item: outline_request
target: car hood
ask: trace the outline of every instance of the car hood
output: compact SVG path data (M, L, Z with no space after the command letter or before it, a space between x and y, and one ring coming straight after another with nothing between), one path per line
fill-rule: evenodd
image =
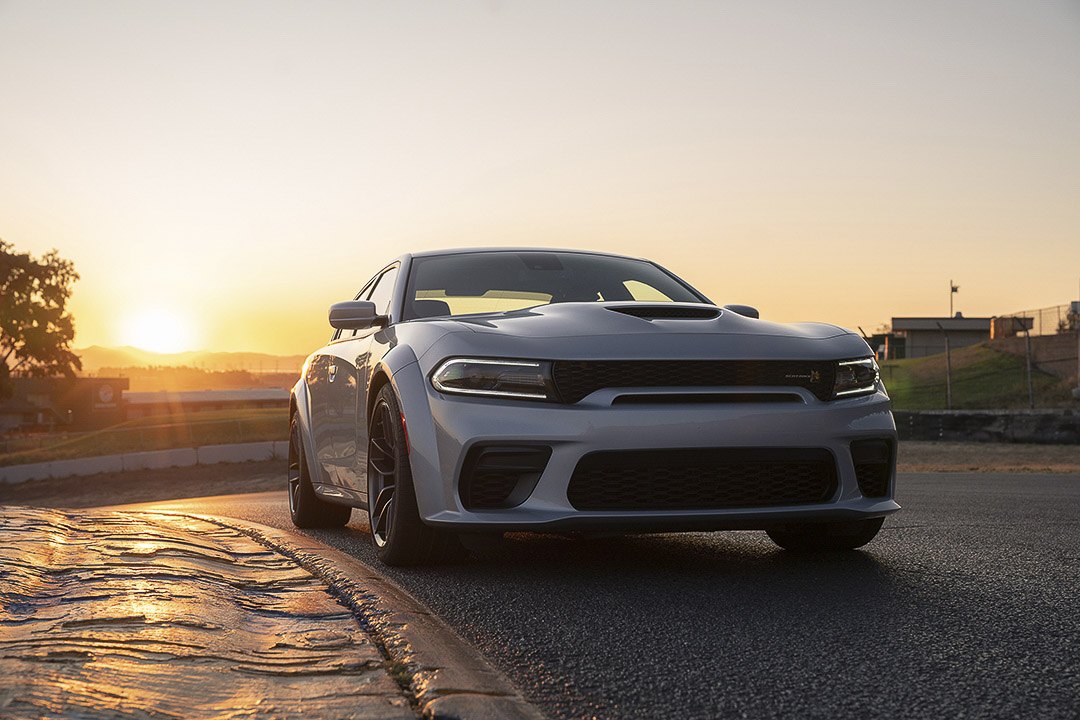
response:
M730 310L709 305L676 303L653 304L618 302L579 302L550 304L512 312L454 318L477 332L489 332L522 337L562 337L642 334L650 336L685 333L817 338L825 338L848 334L846 330L833 325L818 323L781 324L742 316ZM715 312L714 317L674 318L664 317L667 311L695 313Z
M842 359L870 356L871 350L858 335L833 325L821 323L776 323L743 316L708 304L589 303L559 303L512 312L459 317L441 321L473 332L451 332L433 344L425 356L425 365L446 357L465 355L551 359ZM689 313L707 313L710 317L680 318L660 317L683 310Z

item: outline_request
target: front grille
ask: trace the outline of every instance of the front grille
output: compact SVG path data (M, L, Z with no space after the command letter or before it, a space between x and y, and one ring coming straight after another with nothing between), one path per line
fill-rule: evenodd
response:
M712 307L693 308L676 306L631 306L627 307L610 307L608 310L645 319L712 319L720 316L720 310Z
M750 386L771 387L802 387L808 389L820 400L830 400L835 380L835 363L819 361L751 361L744 360L690 361L665 360L659 361L563 361L553 363L553 380L560 397L566 403L575 403L597 390L614 387L742 387Z
M580 510L699 510L808 504L826 502L835 494L837 487L836 463L831 453L824 449L780 448L714 448L604 452L590 453L580 460L572 476L567 494L572 506Z
M893 449L893 443L888 440L873 440L857 440L851 444L852 459L859 488L864 497L875 498L887 496L892 467Z

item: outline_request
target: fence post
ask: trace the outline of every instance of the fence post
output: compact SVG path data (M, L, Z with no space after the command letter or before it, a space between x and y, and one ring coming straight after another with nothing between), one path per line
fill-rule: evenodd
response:
M946 361L946 398L947 410L951 411L952 407L951 376L951 357L949 335L944 329L941 323L937 322L937 326L944 336Z
M1035 405L1033 389L1032 370L1032 352L1030 336L1030 329L1025 331L1026 341L1026 364L1027 384L1029 404L1029 409L1034 409Z

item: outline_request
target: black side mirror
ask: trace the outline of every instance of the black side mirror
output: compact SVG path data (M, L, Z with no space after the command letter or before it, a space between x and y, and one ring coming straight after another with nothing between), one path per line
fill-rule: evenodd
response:
M755 319L759 319L760 315L758 309L747 305L730 304L722 306L726 309L743 316Z
M365 329L377 325L385 324L386 317L377 314L375 304L368 301L346 301L333 304L329 310L329 324L336 329Z

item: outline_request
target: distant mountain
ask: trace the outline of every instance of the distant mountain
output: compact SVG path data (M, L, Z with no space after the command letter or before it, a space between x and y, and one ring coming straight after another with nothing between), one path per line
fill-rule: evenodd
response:
M169 367L187 366L210 371L233 371L242 370L254 373L265 373L274 372L289 373L298 372L305 359L302 355L281 356L259 353L192 351L177 353L156 353L129 346L112 348L96 346L73 350L82 360L84 373L97 373L102 367L119 368L164 366Z

